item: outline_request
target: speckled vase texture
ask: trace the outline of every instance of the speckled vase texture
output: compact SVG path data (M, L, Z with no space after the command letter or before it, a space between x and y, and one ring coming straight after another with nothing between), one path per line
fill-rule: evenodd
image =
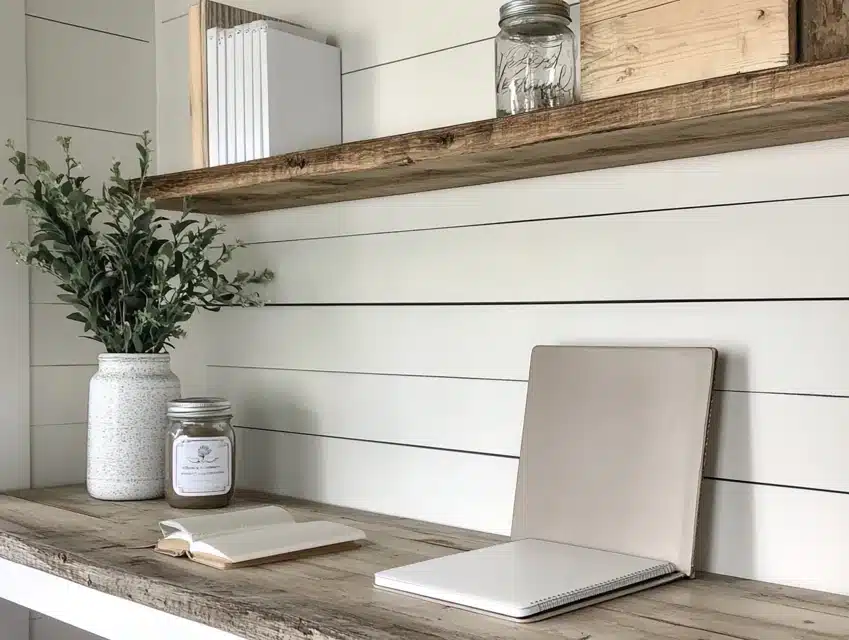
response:
M89 396L87 462L87 490L92 497L104 500L141 500L158 498L164 495L165 463L165 441L168 428L167 401L180 397L180 381L170 368L170 356L166 354L100 354L98 372L91 378Z

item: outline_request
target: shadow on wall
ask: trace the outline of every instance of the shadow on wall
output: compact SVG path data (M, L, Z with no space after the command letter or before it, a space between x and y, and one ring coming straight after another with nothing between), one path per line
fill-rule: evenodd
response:
M259 488L284 495L303 496L318 500L324 493L324 465L320 439L296 434L314 432L313 424L318 420L314 411L297 404L295 400L280 393L276 401L269 402L267 398L246 398L244 404L245 410L239 417L239 424L248 426L238 430L237 439L237 485L241 488ZM254 428L254 425L284 424L288 433ZM273 408L274 416L268 415Z
M749 485L743 483L707 480L703 485L700 500L699 523L696 542L696 566L698 570L742 577L756 576L755 551L756 514ZM706 478L716 478L721 474L728 479L745 481L752 478L751 413L749 392L731 391L720 393L714 390L704 474ZM729 356L720 352L715 389L728 389L724 382ZM734 477L729 477L721 468L720 451L725 451L725 457L732 456ZM735 371L745 371L747 383L749 378L745 354L736 354L729 357L741 360L734 367Z

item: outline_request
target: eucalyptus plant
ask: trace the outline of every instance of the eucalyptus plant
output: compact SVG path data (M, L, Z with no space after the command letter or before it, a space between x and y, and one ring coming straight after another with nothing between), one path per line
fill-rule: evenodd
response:
M269 282L274 275L268 270L250 272L240 271L229 277L221 272L242 243L224 244L220 239L225 227L197 215L186 201L183 213L172 218L157 213L154 201L143 196L144 185L150 169L151 141L146 131L137 145L140 179L129 181L122 174L120 161L113 161L110 181L104 184L99 195L91 194L86 185L89 178L77 175L82 166L71 153L71 138L63 137L56 139L64 151L65 165L61 173L54 172L47 162L16 150L11 140L6 143L13 153L10 160L18 177L10 184L4 179L5 205L24 205L32 217L31 241L9 243L18 260L54 277L63 293L57 297L75 308L67 318L83 324L85 337L103 343L109 353L159 353L173 346L173 341L185 335L184 325L199 308L216 312L227 306L260 307L264 302L250 286Z

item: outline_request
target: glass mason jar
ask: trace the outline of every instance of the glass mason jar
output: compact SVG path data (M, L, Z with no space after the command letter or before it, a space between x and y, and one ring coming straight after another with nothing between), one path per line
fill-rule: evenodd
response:
M496 88L497 113L498 117L527 112L542 108L565 106L575 101L575 51L574 36L569 27L571 22L569 6L561 0L512 0L501 7L499 24L501 31L495 40Z
M170 426L166 448L166 474L165 493L168 504L173 507L189 509L220 508L228 505L235 491L235 436L230 422L232 417L231 404L223 398L186 398L169 401L167 410Z

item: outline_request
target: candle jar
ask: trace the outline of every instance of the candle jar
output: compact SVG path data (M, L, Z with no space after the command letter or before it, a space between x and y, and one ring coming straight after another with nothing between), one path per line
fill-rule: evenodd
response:
M186 398L170 401L168 405L168 416L170 424L166 447L166 500L171 507L190 509L219 508L227 506L232 498L235 487L235 435L230 423L232 415L230 402L221 398Z
M561 0L512 0L501 7L499 24L501 31L495 40L496 88L497 116L504 116L527 112L542 108L563 106L573 103L575 98L575 51L574 36L569 27L571 22L569 6Z

